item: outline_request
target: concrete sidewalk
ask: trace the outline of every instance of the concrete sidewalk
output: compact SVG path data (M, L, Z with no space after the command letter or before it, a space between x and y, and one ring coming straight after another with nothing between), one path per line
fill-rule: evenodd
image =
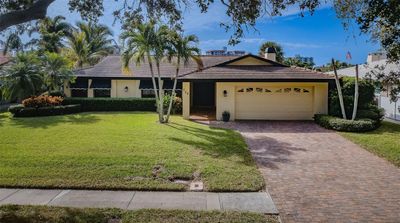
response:
M130 210L146 208L167 209L204 210L226 210L245 211L269 214L279 214L271 198L268 193L264 192L236 193L219 193L197 192L153 192L131 191L106 191L84 190L52 190L30 189L0 189L0 205L8 204L29 205L42 205L72 207L113 208L129 209Z

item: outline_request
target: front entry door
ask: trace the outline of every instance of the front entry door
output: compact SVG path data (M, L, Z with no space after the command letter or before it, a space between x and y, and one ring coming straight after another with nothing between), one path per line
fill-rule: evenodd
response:
M196 82L198 83L193 83L193 106L197 108L211 108L215 107L215 82Z

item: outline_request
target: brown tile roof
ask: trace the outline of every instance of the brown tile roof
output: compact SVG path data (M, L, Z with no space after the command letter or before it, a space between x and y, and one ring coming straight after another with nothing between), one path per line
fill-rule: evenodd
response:
M146 78L151 77L150 70L147 62L143 62L140 66L137 66L133 63L130 64L130 69L129 73L123 72L122 68L121 57L119 56L108 56L99 63L92 67L84 69L78 70L75 72L77 76L86 77L107 77L130 78ZM238 57L237 56L201 56L205 68L233 59ZM171 77L175 75L175 67L174 63L170 63L166 61L163 61L160 66L161 76L164 77ZM196 62L190 61L190 63L185 67L182 66L180 70L180 75L192 72L198 69Z
M7 55L3 55L1 51L0 53L0 65L7 63L10 61L10 57Z
M223 66L217 66L211 67L202 71L194 72L190 74L182 76L181 79L185 80L202 79L227 80L232 80L236 79L247 80L255 79L259 80L268 79L333 79L330 75L301 68L295 67L274 66L256 65L242 65L238 66L230 65Z
M294 67L290 67L252 55L247 55L243 56L202 56L204 67L202 70L198 70L197 66L192 60L187 66L180 69L180 79L185 80L194 80L199 79L203 80L207 79L216 80L250 80L255 79L259 80L278 79L303 79L328 80L333 78L329 75L301 68ZM120 56L109 56L105 58L98 64L90 68L83 69L76 71L76 75L82 77L98 77L131 78L149 78L151 76L148 64L144 62L139 67L132 63L130 66L130 72L125 74L122 70L121 60ZM230 62L239 60L246 57L252 57L272 63L272 65L229 65ZM165 61L160 65L161 75L163 78L172 77L175 73L175 65Z

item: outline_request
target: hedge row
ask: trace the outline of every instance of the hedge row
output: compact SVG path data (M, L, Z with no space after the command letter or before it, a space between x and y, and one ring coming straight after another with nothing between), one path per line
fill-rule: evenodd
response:
M154 98L65 98L63 102L64 105L81 104L81 110L85 112L86 111L156 111L156 102Z
M9 108L9 112L10 112L16 117L26 117L45 116L49 116L60 115L77 113L81 112L81 109L80 105L73 105L59 106L43 107L35 108L29 107L25 107L22 105L15 105L17 106L12 106Z
M324 128L347 132L364 132L373 130L377 129L380 125L381 122L379 120L365 119L360 119L352 121L353 120L348 120L332 116L326 115L315 115L314 118L315 122Z

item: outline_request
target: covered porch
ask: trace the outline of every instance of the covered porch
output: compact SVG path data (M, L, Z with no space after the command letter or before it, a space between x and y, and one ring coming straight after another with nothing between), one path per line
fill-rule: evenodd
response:
M186 119L196 120L200 121L215 120L216 118L216 81L201 81L183 82L182 92L183 106L183 117Z

